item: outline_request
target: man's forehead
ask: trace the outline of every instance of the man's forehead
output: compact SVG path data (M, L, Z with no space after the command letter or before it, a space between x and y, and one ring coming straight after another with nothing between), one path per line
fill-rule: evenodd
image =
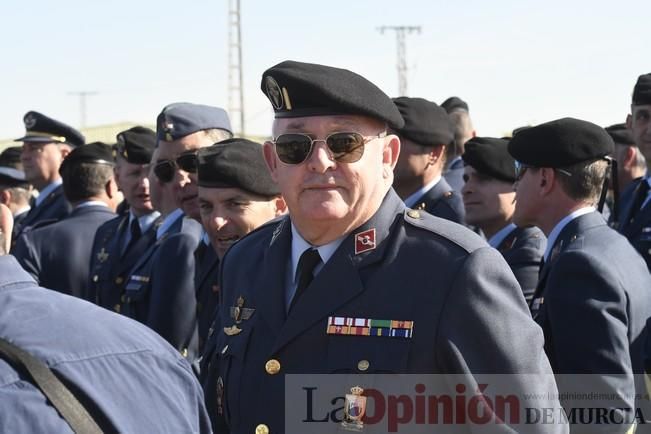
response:
M252 200L254 199L253 195L237 187L209 187L199 186L198 191L199 199L210 202L218 202L236 199L245 200Z
M651 105L633 105L632 107L633 113L644 112L651 112Z
M305 131L315 128L325 128L333 130L340 130L344 128L352 131L356 131L362 128L382 127L382 123L374 119L365 116L355 115L333 115L329 116L317 116L294 118L283 118L274 120L274 131Z

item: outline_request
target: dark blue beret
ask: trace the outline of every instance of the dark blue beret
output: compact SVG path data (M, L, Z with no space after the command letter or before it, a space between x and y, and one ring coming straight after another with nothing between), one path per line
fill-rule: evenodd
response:
M232 129L228 114L224 109L218 107L189 103L172 103L163 108L157 119L157 140L173 141L199 131L211 129L222 129L232 134Z
M14 146L7 148L0 153L0 166L15 168L22 168L21 157L22 150L20 146Z
M447 113L451 113L452 111L461 109L469 112L469 107L467 103L461 99L455 96L454 96L445 100L440 106L445 109Z
M76 164L86 163L95 164L114 165L114 160L112 147L102 142L92 142L92 143L77 147L66 156L60 167L59 172L62 173L66 167L71 167Z
M476 171L506 182L515 182L516 177L515 168L515 161L508 151L508 145L509 141L501 138L479 137L474 137L465 143L463 158L465 164L473 167Z
M152 155L156 144L156 133L152 130L148 128L140 126L136 126L124 131L118 133L116 137L117 143L115 146L117 154L121 155L125 159L130 163L135 164L148 164L151 160Z
M613 152L614 148L613 140L605 130L597 125L589 122L572 118L564 118L535 126L518 132L510 141L508 147L509 153L519 162L537 167L548 167L555 168L564 167L583 162L589 162L604 158Z
M633 91L632 102L633 105L651 105L651 73L647 73L639 76Z
M349 70L316 64L288 61L284 61L270 68L263 73L260 87L273 106L276 118L287 118L311 116L342 115L363 115L383 121L393 128L398 129L404 125L404 120L390 98L375 85L363 77Z
M79 131L72 127L59 121L55 120L35 111L31 111L26 113L23 119L26 130L25 136L13 140L19 142L46 143L64 143L73 146L79 146L85 144L85 138Z
M396 130L399 135L408 139L422 146L428 146L449 145L454 139L454 129L449 116L447 112L436 104L422 98L398 97L393 100L404 120L405 124L402 128Z
M605 129L612 138L615 144L623 145L627 145L634 146L635 142L632 134L624 122L619 124L615 124L605 128Z
M232 138L218 143L209 147L202 148L197 152L198 172L198 186L213 188L224 188L235 187L265 197L271 197L281 194L277 185L272 179L264 158L262 147L259 143L240 138Z

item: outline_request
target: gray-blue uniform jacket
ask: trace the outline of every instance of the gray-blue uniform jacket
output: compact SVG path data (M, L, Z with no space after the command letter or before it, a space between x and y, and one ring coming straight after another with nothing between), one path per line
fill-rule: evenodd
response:
M216 310L219 300L219 285L218 281L219 271L219 259L212 246L201 242L195 253L196 265L195 282L197 305L197 321L198 343L199 353L202 353L204 345L207 340L209 330L213 322Z
M183 216L175 222L170 229L147 250L132 270L127 280L125 291L125 298L120 312L145 324L154 330L169 342L172 346L192 360L197 357L198 341L196 319L196 301L194 281L195 267L194 253L201 239L202 227L198 222Z
M217 432L252 433L261 423L272 433L285 433L286 400L285 402L285 374L370 374L385 373L460 374L466 378L483 373L524 373L532 375L527 383L514 386L513 392L557 393L549 363L544 353L542 332L532 320L518 284L501 255L465 227L415 210L408 210L394 191L390 189L376 215L346 237L287 315L285 304L285 271L291 254L291 228L289 216L262 226L231 247L222 261L221 283L222 299L216 324L204 354L205 364L202 368L207 405ZM411 332L392 337L381 331L382 336L329 334L329 317L413 321ZM546 428L532 427L530 432L567 432L561 425ZM336 432L338 425L328 425L321 432ZM513 432L506 423L494 432ZM369 244L370 234L374 235L373 248L360 248ZM471 432L471 427L457 426L463 432ZM439 426L429 426L426 432L436 431ZM233 326L242 330L233 334Z
M633 409L635 392L644 393L644 384L634 384L632 374L641 374L643 370L643 352L646 320L651 316L651 278L643 260L625 238L609 227L599 213L594 212L577 217L566 225L558 236L542 269L540 281L531 304L533 318L543 329L545 336L545 349L555 374L625 374L626 378L617 378L606 392L617 391L626 395L617 406ZM627 427L611 427L611 432L625 432ZM565 389L563 384L559 383L560 393L576 391Z
M636 196L642 184L646 182L646 178L642 178L634 182L624 190L621 196L621 203L619 219L618 231L627 238L644 259L649 269L651 269L651 203L646 204L645 208L639 209L633 209Z
M461 224L465 224L465 209L460 194L452 189L443 176L438 183L417 200L413 208L417 210L422 210L426 211L432 215L452 221Z
M88 300L108 309L120 312L120 301L127 283L126 279L131 270L147 250L156 241L156 230L158 226L156 222L126 251L122 255L122 246L129 230L129 212L104 223L97 231L95 235L90 262L90 278L88 284Z
M108 207L100 205L90 205L75 208L67 218L47 226L26 231L18 241L12 253L27 272L31 274L42 286L82 298L86 298L89 275L88 264L94 236L98 228L105 222L116 216Z
M77 396L85 407L97 409L91 413L105 432L138 433L210 433L210 424L203 402L203 394L187 362L163 340L144 326L81 300L38 287L34 281L11 256L3 256L0 262L0 335L45 362L68 387L78 391ZM71 429L33 383L0 358L0 433L72 433Z
M70 204L64 197L62 184L56 188L37 206L33 206L27 214L13 229L13 240L16 242L28 228L45 222L52 223L64 219L72 212L72 208Z
M546 238L543 232L539 228L535 227L522 228L517 227L501 242L497 248L504 257L513 272L521 287L527 303L531 301L539 279L541 262L546 248Z

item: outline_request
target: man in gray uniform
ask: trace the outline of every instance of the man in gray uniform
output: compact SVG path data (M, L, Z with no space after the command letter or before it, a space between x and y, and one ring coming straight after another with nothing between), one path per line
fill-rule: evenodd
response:
M453 126L446 111L434 103L421 98L400 97L393 100L406 124L394 132L401 140L401 151L394 173L394 182L393 187L409 208L426 211L435 216L447 219L460 224L464 224L464 209L459 191L454 191L442 176L449 147L454 146Z
M564 118L536 126L518 133L509 143L509 152L519 163L516 187L516 208L513 221L520 226L537 225L549 237L540 279L531 304L532 316L545 333L545 348L555 374L594 374L580 383L570 384L571 378L565 377L559 381L559 391L570 397L572 393L593 392L609 394L618 398L610 400L607 410L616 414L616 418L625 422L616 427L608 426L606 433L628 432L635 419L635 395L644 393L644 384L635 384L633 374L643 374L643 349L646 321L651 315L651 278L643 260L625 238L609 227L595 208L600 196L609 165L607 158L612 153L614 144L610 136L600 127L588 122L571 118ZM590 424L573 426L573 432L603 432L605 427ZM568 413L577 405L569 398L564 404Z
M465 227L406 207L390 186L401 145L397 136L387 133L387 128L400 129L405 123L391 99L371 82L348 70L286 60L263 73L261 86L274 108L273 141L264 144L265 158L287 204L289 215L259 228L230 248L222 262L220 321L213 335L216 350L209 362L205 390L216 428L235 433L285 433L286 408L293 400L285 395L285 380L297 373L377 374L384 373L459 374L470 379L480 373L529 373L529 381L512 385L511 393L557 393L544 351L542 331L533 323L518 285L502 256ZM565 432L563 425L531 426L528 432ZM493 432L514 432L509 422L490 426ZM317 432L340 432L340 425L324 423ZM456 432L471 432L471 426L455 425ZM426 433L446 428L441 425L429 426ZM342 385L341 393L347 393L355 384ZM293 432L309 432L307 425Z
M525 298L529 302L537 285L541 261L546 245L546 238L540 229L534 226L518 227L512 221L515 205L515 193L512 186L515 181L515 161L507 151L508 141L496 138L474 137L466 143L463 158L465 164L464 175L465 184L462 190L464 204L466 211L466 222L482 230L490 245L500 251L513 271L523 291Z
M32 230L27 229L19 239L12 252L23 267L43 286L86 299L89 274L88 265L95 233L102 224L115 217L115 210L122 197L118 190L113 171L114 161L111 146L98 142L78 147L69 154L60 169L62 177L64 195L74 208L70 216L58 222Z
M211 431L200 387L188 364L163 340L144 326L81 300L39 287L34 281L6 251L3 234L11 234L9 211L0 204L0 333L0 342L7 341L40 361L41 371L49 368L85 409L98 429L75 432L147 433L152 432L207 433ZM61 412L61 401L54 403L44 393L41 385L30 376L22 364L9 357L0 348L0 433L73 433L72 425L77 418L66 419ZM49 380L47 390L61 390ZM72 406L69 398L64 402Z

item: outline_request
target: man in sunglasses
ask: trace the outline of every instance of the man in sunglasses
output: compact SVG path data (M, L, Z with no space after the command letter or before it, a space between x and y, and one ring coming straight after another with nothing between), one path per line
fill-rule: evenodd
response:
M59 170L64 158L75 148L85 143L85 138L80 132L70 126L35 111L27 112L23 119L26 131L24 136L15 140L23 143L21 157L26 180L38 190L39 194L32 208L27 215L14 229L15 243L22 234L24 229L31 226L55 222L69 215L71 211L71 205L65 200L61 186L62 182Z
M426 211L435 216L447 219L460 224L464 224L464 210L462 200L458 192L454 192L442 175L446 162L446 155L450 146L454 146L454 133L450 119L446 111L434 103L421 98L398 97L393 99L405 122L405 126L395 132L401 143L400 155L394 171L394 182L393 187L409 208Z
M144 253L154 243L158 219L161 213L154 210L150 194L150 187L148 177L148 169L156 142L156 135L153 130L140 126L136 126L118 134L114 152L116 158L115 179L129 206L127 214L118 216L102 225L96 233L90 262L90 279L88 285L88 300L113 311L120 311L120 298L124 291L127 274Z
M200 150L197 155L198 169L199 200L202 222L216 256L210 265L198 276L197 287L197 312L200 350L206 340L218 301L219 296L217 275L219 270L219 262L231 246L256 228L286 212L286 206L276 184L272 179L266 166L262 150L262 145L245 139L233 138Z
M393 172L400 150L400 140L386 129L400 130L405 123L391 99L371 82L348 70L287 60L265 71L260 85L274 108L273 139L263 145L266 162L287 204L290 214L255 230L230 248L222 261L221 289L222 300L214 333L217 355L210 368L212 380L203 385L217 433L342 432L336 418L305 418L305 390L291 392L284 385L297 373L339 373L323 380L338 387L338 397L373 379L351 374L406 373L459 374L473 382L475 373L526 373L532 375L525 385L513 385L512 393L557 393L544 351L542 333L530 317L519 286L501 255L465 227L406 207L392 188ZM553 424L547 427L528 427L528 432L566 432L562 426ZM458 426L460 432L470 432L471 427ZM503 422L502 431L515 429ZM554 399L547 404L558 407Z
M155 242L142 256L131 271L127 279L122 310L124 314L144 323L155 330L191 361L196 360L198 348L195 287L194 280L196 264L195 252L202 238L197 192L196 153L198 149L230 137L230 123L226 112L222 108L186 103L174 103L163 108L157 119L157 148L152 159L152 168L158 182L163 185L153 187L163 203L173 209L160 209L163 219L157 230Z
M651 205L648 205L651 201L651 179L647 173L643 178L634 182L622 192L622 198L627 199L621 205L622 212L619 218L618 231L626 237L646 261L647 267L651 269ZM648 163L651 158L651 73L640 75L633 90L631 113L627 116L626 125L632 134L635 144Z
M606 131L590 122L565 117L518 132L510 142L507 150L519 163L516 186L516 206L513 220L519 226L539 226L548 238L541 275L531 303L532 316L545 333L545 349L555 374L594 374L581 380L568 375L559 377L559 389L562 394L578 396L587 392L603 393L616 397L602 406L624 422L617 431L611 426L607 432L628 432L635 414L635 395L644 393L644 382L632 375L643 373L642 354L646 321L651 315L651 278L644 262L627 240L609 227L594 207L600 197L609 166L608 157L613 151L613 141ZM568 415L576 407L585 407L586 401L564 401ZM594 432L598 427L575 426L577 432Z
M538 227L518 227L512 221L515 205L515 193L512 186L515 181L515 161L507 151L508 141L503 139L484 137L475 137L466 142L463 156L465 184L462 191L467 223L480 229L486 237L490 245L500 251L511 268L523 291L525 298L529 303L537 284L541 260L546 246L546 238Z

